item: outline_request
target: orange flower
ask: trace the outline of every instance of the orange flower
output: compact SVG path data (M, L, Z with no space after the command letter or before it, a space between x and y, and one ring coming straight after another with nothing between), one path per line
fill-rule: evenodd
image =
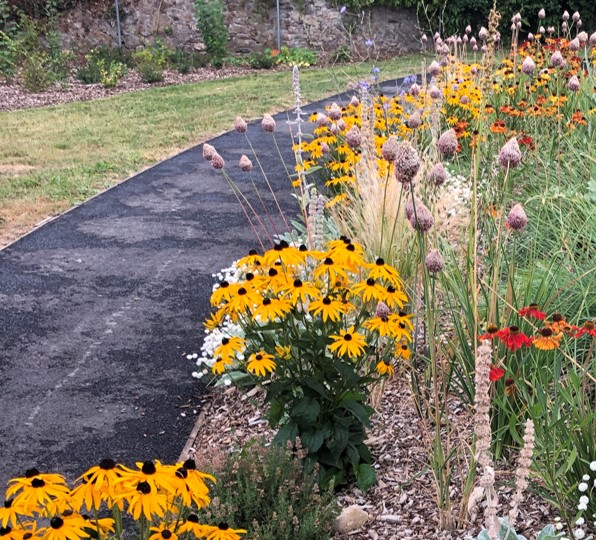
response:
M491 132L496 133L507 133L508 130L505 124L502 120L497 120L491 125L490 130Z
M533 343L535 347L541 350L552 350L556 348L559 348L563 333L554 334L552 327L546 326L540 330L539 335L533 339Z

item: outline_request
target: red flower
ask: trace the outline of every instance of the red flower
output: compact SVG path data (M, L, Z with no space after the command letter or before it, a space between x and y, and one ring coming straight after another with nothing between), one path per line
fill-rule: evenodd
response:
M513 352L519 349L523 346L530 347L532 344L532 339L521 332L517 326L511 326L498 331L496 335L505 345L509 350Z
M493 324L489 324L487 327L486 333L484 334L479 336L479 341L491 340L497 337L498 330L497 326Z
M522 137L518 140L518 144L527 146L531 150L535 150L536 147L533 138L527 135L526 135Z
M587 334L591 336L596 338L596 327L593 321L586 321L579 331L575 336L577 338L581 337L583 335Z
M499 380L504 376L505 372L505 370L501 368L492 365L489 374L489 378L491 382L495 382Z
M546 313L540 310L539 309L537 304L533 303L528 306L521 308L519 311L519 315L525 317L531 317L538 320L544 320L546 317Z

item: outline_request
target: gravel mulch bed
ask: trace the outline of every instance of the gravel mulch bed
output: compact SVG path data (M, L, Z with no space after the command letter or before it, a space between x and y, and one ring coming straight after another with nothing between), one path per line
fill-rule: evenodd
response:
M365 526L349 534L349 538L356 540L411 540L420 539L454 540L463 538L468 534L478 534L480 521L467 524L465 529L443 531L439 529L431 471L427 469L427 460L422 433L408 384L403 375L388 380L379 397L368 442L376 461L378 483L368 493L362 493L355 485L339 491L338 502L342 508L352 505L360 505L370 516ZM224 390L216 389L205 396L202 412L197 424L198 432L188 451L188 455L195 458L199 466L205 464L216 470L230 452L240 449L250 439L263 438L270 442L274 436L267 424L259 392L255 389L247 395L232 387ZM549 520L550 507L529 494L520 514L525 530L518 530L531 539ZM457 437L470 441L470 416L465 410L452 407L452 419ZM509 510L507 504L513 489L505 487L499 490L504 514ZM460 493L455 486L451 493L455 513L459 510ZM512 478L511 467L497 475L501 481ZM337 539L344 538L338 534Z
M106 97L118 94L150 88L179 84L199 82L254 74L260 71L244 67L225 67L221 69L205 68L196 68L190 73L183 75L175 71L164 71L164 78L162 82L150 84L142 82L138 74L133 70L129 70L126 76L122 78L115 88L106 88L99 84L84 84L72 76L67 84L56 84L47 90L37 94L30 93L21 85L15 82L10 84L0 82L0 111L8 111L46 106L78 101L87 101ZM273 70L284 70L282 66Z

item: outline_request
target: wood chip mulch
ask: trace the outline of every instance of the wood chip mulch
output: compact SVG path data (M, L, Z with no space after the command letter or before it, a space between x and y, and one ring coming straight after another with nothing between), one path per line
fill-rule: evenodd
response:
M355 486L349 486L339 491L337 499L341 508L359 504L370 516L365 526L350 533L348 537L355 540L405 540L426 539L451 540L462 539L468 534L477 534L480 528L481 517L474 523L466 523L464 528L447 531L440 529L433 485L432 472L428 469L423 430L414 408L411 392L404 375L395 375L374 398L376 408L367 442L374 456L378 480L377 485L364 494ZM230 452L238 450L251 439L264 438L270 442L275 434L267 426L261 394L256 388L247 394L230 387L213 390L204 397L204 405L196 427L196 438L187 445L188 457L194 457L199 465L208 464L212 470L217 470ZM552 521L551 509L539 499L529 494L520 515L525 530L517 530L531 539L546 524ZM455 439L466 444L471 440L471 420L468 411L450 404L451 419L454 429ZM458 513L461 494L457 486L461 485L455 472L451 497L454 513ZM505 515L509 509L507 503L513 491L512 487L502 487L499 491ZM504 464L504 470L496 475L505 486L512 479L512 468ZM337 534L336 539L345 538Z

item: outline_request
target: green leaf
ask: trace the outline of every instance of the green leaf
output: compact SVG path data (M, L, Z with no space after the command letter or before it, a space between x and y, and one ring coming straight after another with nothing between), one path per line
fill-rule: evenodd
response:
M299 425L307 427L315 423L317 419L321 409L319 402L315 399L310 397L303 397L292 409L290 416Z
M275 428L278 424L282 417L284 413L284 409L282 405L277 401L272 401L269 407L268 417L268 421L270 428Z
M371 465L367 464L359 464L355 469L356 480L359 488L363 491L366 491L372 487L376 482L376 473L374 469Z
M314 453L318 451L321 447L324 441L325 437L325 431L321 429L322 430L309 431L302 433L300 436L302 443L309 451L310 453Z
M341 402L340 407L345 409L351 412L364 426L369 427L370 425L370 417L373 411L373 409L356 401L352 400L345 400Z
M577 448L574 447L571 452L566 462L567 463L562 464L557 471L556 475L557 477L565 475L571 468L576 460L578 455Z
M349 440L349 430L345 427L338 423L335 423L330 435L327 446L332 452L338 456L343 452L347 445Z
M295 422L289 421L278 431L274 438L274 442L278 444L282 444L288 441L294 441L298 435L299 432L298 427Z

